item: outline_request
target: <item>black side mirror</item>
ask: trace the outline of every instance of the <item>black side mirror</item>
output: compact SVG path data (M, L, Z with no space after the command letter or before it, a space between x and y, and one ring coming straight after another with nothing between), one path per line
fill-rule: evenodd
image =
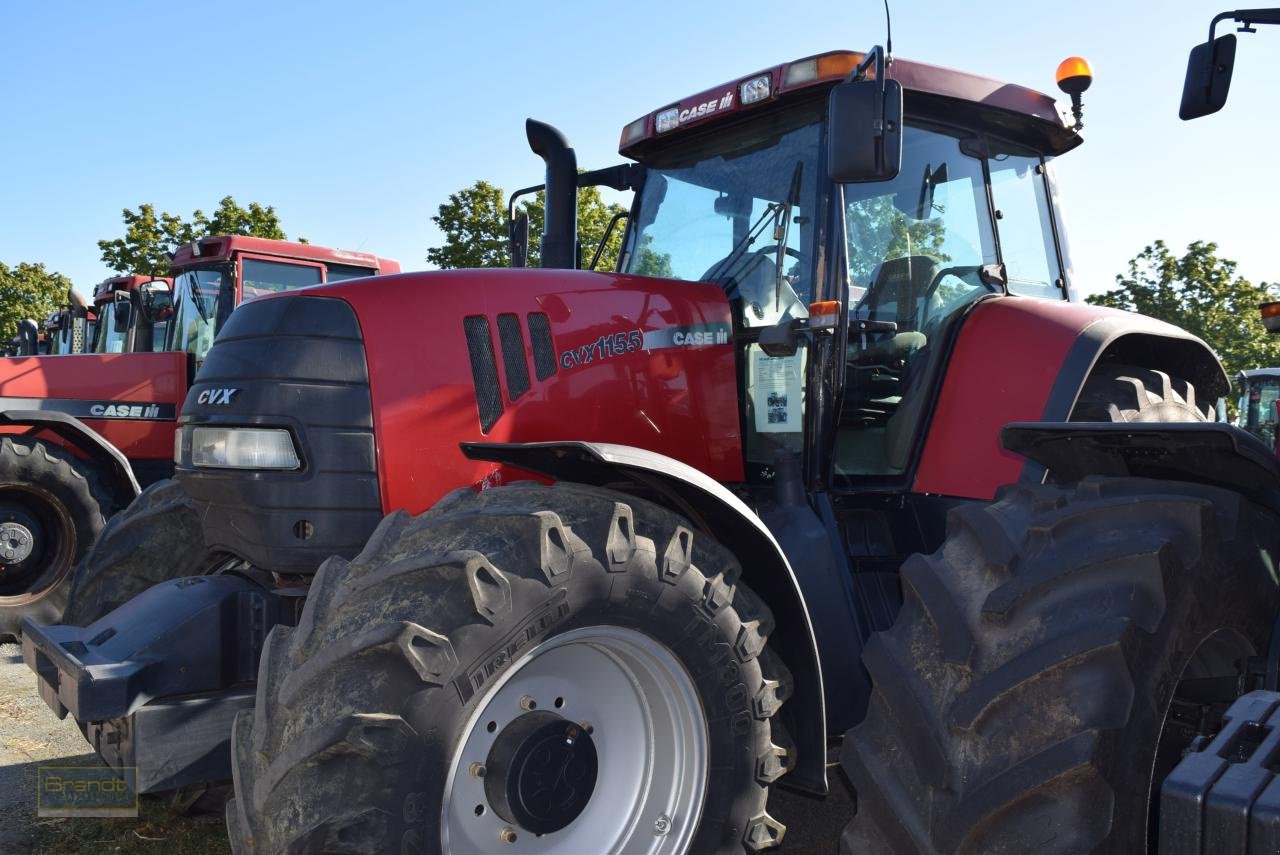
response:
M511 268L522 268L527 267L528 257L529 224L529 214L521 213L509 222L509 251Z
M165 319L167 315L166 311L172 307L172 294L167 283L162 280L152 280L140 286L142 316L147 322L154 324Z
M131 307L127 300L117 300L114 304L112 309L113 321L113 331L119 333L124 333L128 331L129 325L130 311Z
M1231 80L1237 41L1235 34L1227 34L1193 47L1189 57L1179 113L1181 119L1188 120L1215 113L1225 105Z
M832 89L829 97L828 172L831 180L840 184L888 180L897 176L901 167L902 148L903 89L896 80L863 79L843 82Z

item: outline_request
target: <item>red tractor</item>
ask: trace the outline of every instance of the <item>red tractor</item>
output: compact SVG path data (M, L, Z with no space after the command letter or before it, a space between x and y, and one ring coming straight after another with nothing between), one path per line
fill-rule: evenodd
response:
M1142 492L1054 492L1006 520L990 502L1001 484L1039 492L1047 470L1000 445L1001 427L1015 421L1114 423L1116 436L1147 420L1202 422L1229 381L1204 343L1165 323L1076 303L1051 161L1082 142L1051 98L1022 87L884 55L838 51L780 64L659 108L622 130L623 166L578 174L574 152L551 126L529 121L528 143L547 163L542 268L418 273L255 300L229 319L187 394L175 447L176 479L196 506L202 545L151 556L145 570L130 556L171 525L155 506L127 510L85 561L102 592L189 569L188 552L220 557L200 574L161 582L84 626L24 624L23 652L51 709L74 716L99 754L143 792L233 776L228 831L235 851L745 852L782 843L785 828L766 809L772 786L827 793L829 747L840 742L860 809L844 840L852 851L1023 851L1038 846L1134 851L1146 835L1146 805L1167 766L1152 767L1169 654L1132 682L1113 681L1128 650L1154 651L1143 632L1175 640L1189 615L1205 626L1221 613L1200 576L1161 587L1165 549L1134 571L1086 563L1073 575L1041 562L1016 575L1016 544L1069 541L1107 560L1117 545L1076 520L1115 526L1142 512ZM576 189L589 183L636 191L616 272L577 271ZM1088 81L1082 63L1068 64L1063 83L1076 99ZM1274 613L1274 584L1248 592ZM1189 504L1187 522L1213 515ZM948 691L964 699L935 710Z
M110 277L94 287L93 314L97 318L86 351L99 354L161 351L165 349L165 336L167 329L167 316L164 310L169 307L169 292L172 287L172 279L137 275Z
M397 263L367 254L244 236L205 238L180 248L172 259L172 279L133 276L110 278L95 288L96 334L88 353L55 359L0 359L0 637L16 636L22 617L56 622L66 606L72 570L115 511L132 503L141 489L171 476L177 411L216 333L241 301L267 294L400 270ZM162 496L181 502L180 493L167 481L158 488Z

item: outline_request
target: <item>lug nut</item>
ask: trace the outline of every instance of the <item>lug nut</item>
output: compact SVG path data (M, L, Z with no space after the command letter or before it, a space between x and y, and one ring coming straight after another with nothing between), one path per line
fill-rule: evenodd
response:
M654 822L654 833L659 836L667 834L671 828L671 820L666 814L660 814Z
M519 701L519 706L522 710L529 711L535 710L537 706L536 700L530 696L524 694Z
M499 835L501 841L508 844L516 842L517 838L516 832L510 827L504 827Z
M589 735L593 733L593 727L591 723L584 721L579 722L579 726L585 733Z
M487 771L485 766L481 763L477 762L472 762L469 767L469 772L472 777L477 778L484 778Z

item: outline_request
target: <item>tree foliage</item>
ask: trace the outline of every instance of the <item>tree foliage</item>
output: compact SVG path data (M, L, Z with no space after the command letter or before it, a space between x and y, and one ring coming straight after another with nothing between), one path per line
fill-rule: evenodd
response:
M1247 368L1280 366L1280 336L1270 336L1262 325L1258 311L1259 304L1274 299L1271 286L1266 283L1255 284L1236 274L1237 263L1218 256L1216 243L1197 241L1189 245L1185 254L1178 258L1162 241L1156 240L1129 262L1127 274L1115 277L1119 288L1086 298L1089 303L1137 312L1174 324L1200 337L1218 353L1231 377Z
M505 267L511 263L508 240L506 196L503 190L487 181L481 180L449 196L432 219L444 234L444 243L428 249L425 260L441 269ZM617 204L605 204L598 187L585 187L578 190L578 236L582 247L583 267L589 264L613 216L625 210ZM523 199L517 206L517 211L528 214L530 223L528 267L538 266L540 259L540 243L545 223L544 193ZM621 223L614 228L597 264L597 269L609 270L614 267L621 245L622 230Z
M72 283L66 276L46 270L43 264L22 262L11 268L0 261L0 342L8 342L17 332L19 321L28 318L41 322L66 302Z
M98 242L103 262L116 273L162 276L168 272L170 254L178 247L195 239L217 235L244 235L283 240L287 238L274 207L251 202L247 208L241 206L230 196L225 196L210 217L197 208L188 220L167 212L157 213L153 205L144 203L135 211L125 208L122 213L126 232L122 237Z

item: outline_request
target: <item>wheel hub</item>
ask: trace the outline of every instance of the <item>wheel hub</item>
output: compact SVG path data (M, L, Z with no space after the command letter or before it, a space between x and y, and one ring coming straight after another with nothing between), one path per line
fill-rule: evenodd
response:
M35 552L38 540L42 532L39 520L19 506L9 503L0 503L0 572L17 567L25 563Z
M598 771L597 750L591 735L578 724L551 712L535 711L517 717L505 727L494 742L486 762L485 792L490 805L503 818L534 834L552 833L566 827L580 815L594 792Z

